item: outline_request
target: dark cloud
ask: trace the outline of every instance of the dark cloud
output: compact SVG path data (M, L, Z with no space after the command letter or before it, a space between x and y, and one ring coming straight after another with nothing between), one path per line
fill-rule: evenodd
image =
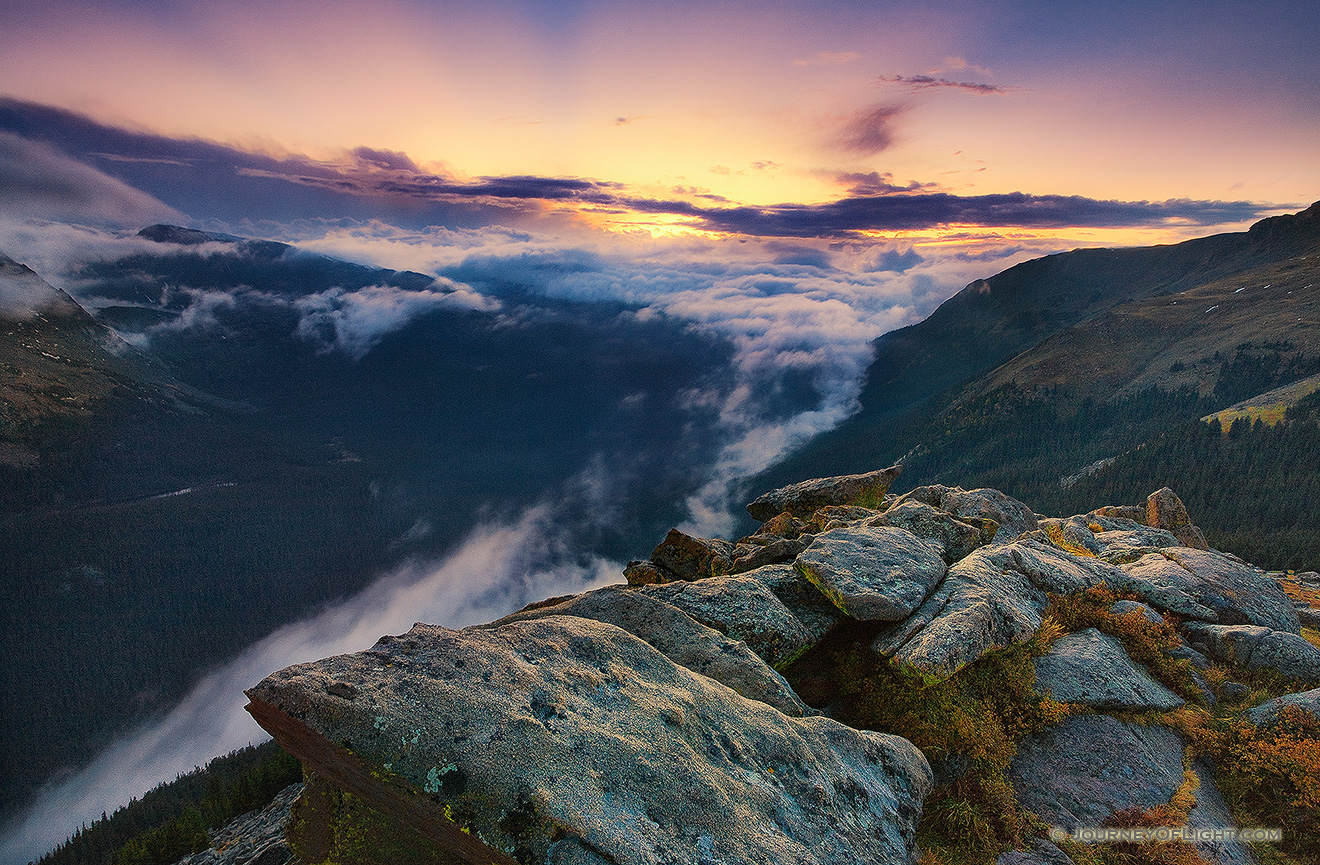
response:
M675 208L673 212L686 212L699 218L708 229L764 236L795 237L845 236L860 231L918 229L954 224L1043 228L1159 226L1174 223L1209 226L1255 220L1276 209L1249 202L1174 200L1162 202L1133 202L1097 200L1086 197L1016 193L975 196L961 196L945 193L851 197L820 205L787 204L769 207L747 207L720 209Z
M956 81L925 75L910 76L894 75L892 76L880 76L880 80L903 85L911 89L921 90L928 89L952 89L979 94L1001 94L1017 89L1010 86Z
M166 219L177 219L181 214L155 198L88 165L69 158L45 143L32 141L0 130L0 214L21 218L38 218L106 225L129 226Z
M873 155L891 147L894 142L894 121L903 110L901 106L878 106L859 111L846 123L834 144L840 149L853 154L865 156Z
M827 253L817 248L796 243L780 241L772 241L765 244L765 248L774 254L774 263L784 265L801 265L822 268L831 267L830 257Z
M892 272L901 273L924 262L926 259L913 248L909 246L902 249L887 249L882 252L873 263L865 269L870 272Z
M353 156L362 163L381 169L419 173L420 169L416 164L407 154L395 151L375 149L361 146L352 151Z
M405 154L359 147L344 163L321 162L302 156L268 156L196 139L175 139L112 128L68 111L0 98L0 133L9 132L13 153L0 183L27 183L19 153L38 141L40 152L98 176L129 200L140 190L147 194L132 202L145 211L162 203L183 212L220 220L382 219L405 229L441 225L455 230L497 224L511 225L544 212L546 203L569 202L598 211L632 211L688 217L702 229L768 237L851 237L858 232L921 229L957 224L1043 228L1160 226L1170 224L1205 226L1239 223L1267 216L1279 208L1243 201L1113 201L1074 196L1015 193L968 196L936 191L937 186L912 181L902 186L880 172L838 175L850 188L848 197L829 203L731 207L708 193L694 194L697 201L630 196L624 184L592 179L521 175L467 179L420 170ZM848 124L840 143L858 155L877 152L892 144L892 125L901 107L883 106L859 112ZM94 167L63 158L57 151Z
M924 189L931 189L939 185L934 183L923 183L911 180L907 185L894 184L892 174L872 171L868 173L845 173L837 176L838 182L849 185L849 191L852 195L861 196L912 192Z

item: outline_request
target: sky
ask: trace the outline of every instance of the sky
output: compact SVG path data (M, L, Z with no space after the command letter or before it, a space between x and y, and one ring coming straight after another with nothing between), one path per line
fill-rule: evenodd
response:
M332 188L406 207L486 205L485 221L605 232L857 240L905 238L918 242L1053 241L1057 246L1159 242L1246 224L1265 213L1300 209L1316 198L1320 175L1315 144L1320 115L1319 62L1308 38L1320 24L1320 10L1308 2L948 3L551 2L453 3L394 0L378 3L221 0L205 3L123 1L22 4L6 0L0 95L69 110L114 128L232 147L239 172L265 172L304 193ZM135 159L181 159L120 148L85 160L114 179ZM166 185L145 191L170 204L189 199Z
M687 501L689 531L714 534L729 525L730 487L854 412L876 336L919 320L964 286L1029 258L1078 247L1166 243L1245 227L1269 215L1299 211L1320 198L1320 5L1311 0L1170 0L955 2L820 0L808 4L714 0L495 0L491 2L300 0L0 0L0 250L94 308L73 277L80 262L145 250L135 231L157 221L273 240L371 265L420 271L479 307L499 308L510 283L551 299L626 305L638 315L666 315L732 345L731 383L707 400L723 436L706 484ZM616 563L571 574L509 556L522 540L555 537L558 517L535 509L509 523L479 527L451 558L391 574L322 620L290 624L207 679L168 719L110 747L94 765L49 791L0 842L0 862L20 862L61 840L72 825L251 737L237 690L285 663L361 647L410 623L395 601L424 598L430 620L458 624L499 615L509 604L487 597L491 574L530 577L531 596L617 577ZM381 334L432 307L427 293L372 287L351 296L326 295L313 313L348 319L366 310ZM799 375L810 376L821 402L791 417L771 416L753 397ZM359 360L380 334L344 347ZM234 301L198 294L198 304Z

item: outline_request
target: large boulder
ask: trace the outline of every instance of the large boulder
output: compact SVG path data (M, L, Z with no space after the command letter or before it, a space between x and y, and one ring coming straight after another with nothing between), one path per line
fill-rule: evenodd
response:
M885 527L859 526L832 530L816 536L809 546L795 561L795 567L850 617L861 620L896 621L904 619L920 606L947 571L941 548L904 530Z
M746 576L757 579L769 588L792 613L805 630L808 642L811 646L818 642L837 624L844 618L842 611L792 565L781 564L763 567L747 572Z
M659 598L636 589L622 586L607 586L554 604L525 610L480 627L495 628L507 623L556 616L575 616L614 625L643 640L681 666L719 682L747 698L762 701L792 716L812 713L782 677L772 669L743 641L729 637L697 621L683 611Z
M876 509L882 504L885 492L902 471L898 465L868 473L807 480L764 493L747 505L747 511L755 519L764 522L786 512L795 517L809 517L820 508L833 505L859 505Z
M1234 625L1213 625L1190 621L1184 625L1189 641L1200 643L1207 647L1211 656L1219 660L1251 669L1271 670L1294 682L1320 682L1320 649L1299 635L1258 626Z
M951 488L943 485L931 485L916 488L898 497L890 507L914 500L922 502L957 517L967 520L992 520L995 524L992 543L1008 543L1026 532L1036 530L1038 526L1034 512L1023 503L997 490L982 488L968 491L958 487Z
M1287 706L1293 706L1312 716L1320 722L1320 687L1308 691L1290 694L1269 700L1244 713L1244 717L1258 727L1272 727L1278 722L1280 711Z
M675 664L643 641L611 625L567 615L459 631L424 624L361 653L297 665L271 675L249 691L250 711L285 747L369 803L410 809L411 825L429 836L484 846L493 862L637 865L903 863L916 861L915 831L932 777L920 750L896 736L855 730L823 717L791 718Z
M1047 653L1035 661L1036 690L1062 702L1078 703L1100 709L1133 710L1169 710L1186 704L1183 699L1152 678L1144 668L1133 662L1120 641L1093 628L1060 637Z
M1131 808L1147 809L1168 802L1183 780L1183 743L1178 734L1161 726L1128 724L1105 714L1071 716L1054 727L1022 740L1008 772L1021 805L1053 825L1069 831L1082 827L1097 827L1116 812Z
M735 545L721 539L710 539L691 536L675 528L670 530L667 536L653 551L650 558L651 563L679 579L691 580L731 573L736 553Z
M987 532L984 523L974 523L952 516L914 498L897 503L882 514L867 521L867 525L901 528L920 538L937 543L942 550L941 554L947 563L952 564L986 543L993 537L994 530Z
M1170 488L1164 487L1148 496L1145 506L1145 521L1148 526L1168 530L1186 547L1203 550L1209 549L1204 536L1200 529L1194 526L1183 503Z
M1026 642L1035 634L1049 605L1049 594L1070 594L1104 582L1118 570L1096 559L1075 557L1059 549L1029 539L1010 544L982 547L951 567L944 581L909 618L881 630L872 644L873 651L931 679L944 680L988 651Z
M726 576L691 582L680 582L648 587L641 590L685 612L698 622L745 643L771 666L778 666L800 655L812 643L807 630L768 586L752 576Z
M1155 607L1193 619L1222 624L1251 624L1296 634L1300 632L1297 615L1292 603L1276 582L1263 572L1229 558L1219 552L1197 550L1185 547L1172 547L1145 555L1133 562L1121 566L1125 575L1112 584L1116 589L1133 591Z

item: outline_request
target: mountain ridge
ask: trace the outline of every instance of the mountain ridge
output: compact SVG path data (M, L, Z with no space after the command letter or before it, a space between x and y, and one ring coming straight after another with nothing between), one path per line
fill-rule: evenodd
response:
M974 281L941 305L923 321L878 337L875 360L869 366L857 413L763 474L756 483L769 486L793 476L860 471L870 465L900 457L914 445L923 419L940 414L972 382L1071 327L1079 327L1116 307L1193 288L1240 272L1320 250L1320 205L1320 201L1297 214L1266 218L1244 232L1216 235L1171 245L1126 249L1081 249L1024 262L987 279Z

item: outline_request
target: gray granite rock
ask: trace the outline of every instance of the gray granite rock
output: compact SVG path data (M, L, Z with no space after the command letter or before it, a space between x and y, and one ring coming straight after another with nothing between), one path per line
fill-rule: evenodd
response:
M698 622L680 609L638 589L624 586L607 586L601 589L575 596L561 603L518 612L483 627L491 629L510 622L568 615L615 625L645 641L677 664L721 683L747 698L762 701L792 716L810 714L811 710L797 696L787 682L741 640L734 639Z
M1151 527L1164 529L1172 533L1178 540L1181 546L1199 550L1208 550L1208 545L1204 536L1200 529L1193 525L1183 503L1170 488L1164 487L1148 496L1145 508L1145 523Z
M759 580L773 592L804 628L808 644L815 645L843 618L842 612L813 584L788 563L763 567L747 572L746 576Z
M1250 692L1250 688L1244 684L1232 681L1224 681L1220 687L1220 691L1224 699L1231 701L1241 700L1247 697Z
M868 525L901 528L920 538L937 543L942 548L942 555L947 563L953 564L991 539L985 536L982 525L976 525L953 516L915 499L909 499L897 503L882 514L868 521Z
M1112 813L1129 808L1145 809L1168 802L1183 780L1183 742L1177 733L1163 727L1128 724L1106 715L1074 715L1050 729L1022 740L1008 773L1021 805L1051 824L1072 832L1075 828L1100 826Z
M945 580L915 612L905 620L883 629L871 644L874 651L933 680L945 679L990 650L1025 642L1035 633L1050 602L1048 593L1067 594L1099 584L1116 569L1094 559L1079 558L1031 539L1010 544L982 547L951 567Z
M1222 795L1215 784L1210 767L1204 760L1198 760L1191 765L1199 783L1196 793L1196 804L1188 815L1187 826L1199 830L1235 830L1239 828L1234 820ZM1225 837L1214 840L1193 842L1193 846L1206 860L1217 865L1254 865L1256 858L1247 845L1234 838Z
M286 865L291 862L292 855L285 839L285 829L292 805L304 787L299 783L291 785L278 793L272 801L262 808L238 816L212 834L212 848L182 858L176 865Z
M877 508L883 501L885 492L901 472L901 466L893 466L868 473L807 480L765 493L747 505L748 512L753 518L764 522L786 512L795 517L808 517L822 507L834 505L858 505Z
M1269 700L1245 712L1244 717L1256 726L1271 727L1277 722L1280 710L1286 706L1293 706L1302 710L1320 720L1320 687L1308 691L1290 694Z
M833 530L816 536L809 546L795 561L795 567L845 613L854 619L877 621L897 621L905 618L918 608L948 570L937 545L921 540L906 530L883 527L858 526Z
M992 539L992 543L1009 543L1023 533L1037 529L1036 515L1029 507L997 490L983 488L968 491L958 487L951 488L943 485L930 485L916 488L897 498L893 506L912 500L920 501L959 518L977 520L988 519L993 520L997 527Z
M343 761L367 760L432 797L411 799L414 808L444 809L484 844L528 862L612 862L618 865L689 865L705 862L733 865L915 862L918 854L913 837L932 778L926 760L914 745L896 736L855 730L823 717L793 718L685 669L621 628L572 615L457 631L422 624L365 652L289 667L248 690L255 714L288 739L301 736L332 770ZM330 693L336 682L351 688L352 699ZM378 790L375 779L359 775L352 783Z
M1146 670L1132 660L1118 640L1093 628L1060 637L1045 655L1035 660L1036 690L1062 702L1078 703L1100 709L1135 710L1169 710L1186 704L1183 699L1152 678Z
M1291 602L1276 583L1262 572L1234 561L1216 552L1174 547L1145 555L1136 561L1122 566L1127 577L1113 587L1133 591L1155 607L1194 619L1228 625L1241 624L1261 625L1276 630L1299 634L1298 619Z
M1128 600L1120 600L1114 602L1110 607L1109 612L1115 616L1123 616L1130 612L1136 612L1149 622L1160 627L1164 624L1164 619L1159 613L1147 604Z
M1187 622L1184 627L1190 641L1200 642L1206 646L1211 656L1218 660L1252 669L1273 670L1293 682L1320 682L1320 650L1300 635L1257 626L1237 625L1214 625L1197 622Z
M641 591L682 610L698 622L745 643L771 666L780 665L800 655L811 643L808 632L795 616L764 583L751 576L723 576L696 581L644 587Z
M1055 845L1044 839L1036 839L1029 850L1015 851L1008 851L1001 854L996 861L995 865L1074 865L1074 861Z
M756 545L753 549L734 560L730 572L735 574L747 572L768 565L791 562L806 548L808 541L799 539L779 538L768 543Z

